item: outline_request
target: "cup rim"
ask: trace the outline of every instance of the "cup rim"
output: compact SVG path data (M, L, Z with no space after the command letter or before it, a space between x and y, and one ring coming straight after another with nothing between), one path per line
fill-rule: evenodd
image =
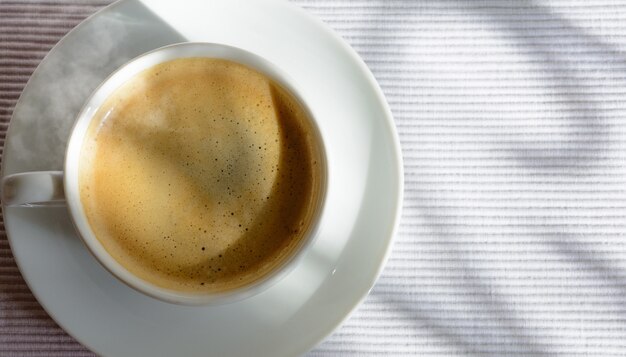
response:
M212 42L181 42L164 46L142 54L121 65L105 79L99 85L90 95L77 116L72 128L65 155L63 184L71 220L78 234L90 253L103 267L124 284L144 294L162 301L182 305L215 305L239 301L256 295L268 289L291 272L317 239L325 209L328 194L329 166L326 146L314 112L303 97L293 80L277 66L258 54L230 45ZM200 57L226 59L249 67L272 79L293 95L310 119L312 133L319 147L320 161L320 180L319 195L312 221L309 226L307 235L293 252L277 266L263 276L246 285L222 292L192 293L163 288L136 276L109 254L91 229L84 211L79 191L78 165L83 142L87 128L93 119L93 116L113 91L141 72L158 64L172 60L192 57Z

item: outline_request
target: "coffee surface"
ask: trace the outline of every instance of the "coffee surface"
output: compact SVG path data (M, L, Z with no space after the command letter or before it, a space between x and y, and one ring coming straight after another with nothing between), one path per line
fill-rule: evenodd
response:
M224 291L250 283L265 275L286 259L298 247L309 228L319 200L321 155L311 128L310 119L294 97L267 77L245 66L226 60L203 58L185 58L162 63L139 74L124 84L109 97L94 116L82 146L79 183L81 200L92 230L108 252L132 273L159 286L174 290L194 292Z

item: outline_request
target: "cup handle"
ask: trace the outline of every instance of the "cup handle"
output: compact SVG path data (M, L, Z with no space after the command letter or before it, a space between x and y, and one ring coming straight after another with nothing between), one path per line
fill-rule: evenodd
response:
M42 206L65 206L65 197L63 183L63 171L36 171L9 175L3 178L2 183L2 201L5 206L39 207Z

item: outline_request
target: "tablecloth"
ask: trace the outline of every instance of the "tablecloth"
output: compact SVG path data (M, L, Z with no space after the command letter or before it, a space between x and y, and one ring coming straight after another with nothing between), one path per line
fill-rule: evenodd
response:
M403 151L406 187L401 224L387 267L366 300L337 331L309 354L313 356L532 356L626 356L626 2L609 0L589 1L495 1L427 0L423 1L341 0L296 0L298 4L327 23L361 55L378 80L392 108ZM0 0L0 141L4 139L13 108L27 80L47 51L69 30L110 1L106 0L21 1ZM17 269L3 230L0 236L0 356L89 356L93 354L71 338L48 317L29 291Z

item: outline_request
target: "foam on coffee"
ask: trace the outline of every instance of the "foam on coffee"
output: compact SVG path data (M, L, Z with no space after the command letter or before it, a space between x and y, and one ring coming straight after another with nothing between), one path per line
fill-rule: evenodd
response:
M159 286L180 291L224 291L247 284L263 276L282 262L300 245L310 225L319 200L321 156L307 114L292 95L267 77L247 67L227 60L203 58L186 58L163 63L140 73L114 92L95 114L82 147L79 181L81 200L92 230L108 252L132 273Z

